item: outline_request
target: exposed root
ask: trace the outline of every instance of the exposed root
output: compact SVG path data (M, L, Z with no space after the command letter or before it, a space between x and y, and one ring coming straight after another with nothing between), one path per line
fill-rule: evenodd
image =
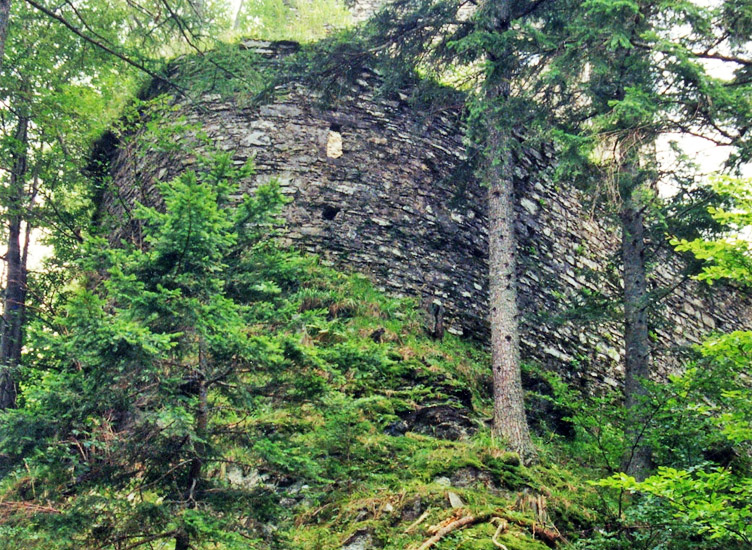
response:
M505 518L510 522L530 530L533 536L538 538L548 546L554 548L560 543L567 544L567 540L554 526L553 530L539 525L536 521L530 520L526 520L505 516Z
M453 515L437 524L430 526L426 530L431 537L422 543L416 550L428 550L440 541L445 536L459 529L489 521L498 526L491 540L495 546L504 550L508 550L506 546L498 540L499 536L507 530L510 522L530 531L534 538L537 538L551 548L555 548L560 544L566 544L567 541L555 527L551 529L544 526L538 521L506 515L500 510L494 513L489 513L476 516L469 513L464 509L457 509ZM427 510L412 524L405 530L406 535L412 533L428 516L430 510ZM541 499L537 499L537 506L533 509L538 512L537 517L541 519L545 518L545 500L541 506Z
M424 542L417 550L427 550L436 544L445 536L459 529L489 520L492 517L489 513L479 516L466 515L458 519L451 518L429 529L429 532L436 532L433 536Z
M554 547L559 543L566 543L566 539L561 534L556 527L552 525L547 512L547 501L545 495L537 493L530 493L526 491L519 495L515 504L515 508L522 512L532 512L535 519L534 521L527 521L519 519L515 519L507 517L508 520L528 529L530 529L534 537L537 537L550 547ZM552 529L547 528L546 524L551 525Z
M543 525L547 524L549 521L547 510L547 501L545 495L538 493L531 493L526 490L519 494L515 503L515 508L524 513L529 511L532 512L534 517L537 522Z
M494 520L498 520L498 526L496 531L492 538L492 541L494 545L503 550L508 550L508 548L502 543L498 541L498 536L507 529L508 525L507 521L501 518L494 518Z

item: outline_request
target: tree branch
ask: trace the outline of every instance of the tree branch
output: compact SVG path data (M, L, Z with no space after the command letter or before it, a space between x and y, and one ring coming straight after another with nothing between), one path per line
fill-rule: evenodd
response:
M522 18L528 16L549 0L535 0L524 9L520 10L520 11L513 14L512 17L513 20Z
M179 92L182 96L187 96L185 89L164 76L159 74L145 66L144 64L118 52L92 37L88 36L62 16L42 5L34 0L23 0L28 4L39 11L62 24L80 38L107 53L119 59L129 65L139 70L157 80L164 82Z

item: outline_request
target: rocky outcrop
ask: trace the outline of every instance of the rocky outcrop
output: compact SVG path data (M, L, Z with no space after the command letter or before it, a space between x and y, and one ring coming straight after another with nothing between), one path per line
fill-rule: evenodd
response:
M320 254L327 262L369 275L378 287L398 296L411 296L443 318L443 325L449 333L485 339L487 306L485 190L473 176L472 155L463 144L463 130L458 109L417 109L406 101L408 93L379 97L379 76L365 69L333 102L323 106L317 91L295 79L283 83L261 104L246 105L215 95L204 95L199 104L178 101L176 115L201 126L218 148L229 151L238 164L255 157L256 176L243 184L248 191L271 178L278 178L284 191L292 200L285 212L287 241L300 249ZM553 161L551 149L524 149L517 155L518 229L520 237L520 304L524 317L523 352L526 359L538 361L586 384L616 385L621 371L621 324L614 312L604 314L596 305L617 300L620 293L617 259L618 229L607 217L588 208L589 198L574 188L554 185L546 172ZM711 296L697 282L681 280L681 260L666 256L652 278L653 287L675 287L654 315L653 328L658 368L670 369L677 349L700 341L709 331L750 327L750 300L731 289L714 289ZM114 219L126 218L135 201L153 202L155 181L168 179L195 162L194 151L149 152L138 156L128 147L119 148L111 161L112 189L102 197L101 213ZM260 56L275 60L290 50L290 45L250 43ZM133 229L126 226L115 233L124 235Z

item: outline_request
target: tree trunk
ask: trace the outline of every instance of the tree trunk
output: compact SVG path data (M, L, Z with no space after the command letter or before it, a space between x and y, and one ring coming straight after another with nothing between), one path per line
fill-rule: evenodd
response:
M188 535L185 531L181 530L176 534L175 543L175 550L190 550L190 539Z
M531 439L525 413L521 374L519 319L517 299L517 271L516 266L517 242L515 226L516 216L514 205L513 159L513 138L510 124L499 115L499 106L509 99L511 90L508 75L495 73L500 61L491 51L487 53L492 66L492 74L487 77L485 97L487 104L487 131L485 180L488 187L489 260L489 300L494 398L494 434L505 440L511 449L519 454L524 465L537 461L537 454ZM482 5L491 31L499 33L507 32L512 18L510 0L489 1Z
M517 247L512 170L511 136L491 126L489 133L489 151L497 155L495 159L489 159L488 176L489 270L490 315L494 400L494 433L507 441L512 450L518 453L525 464L531 463L538 457L531 440L525 414L520 363L519 313L517 302L516 259Z
M0 410L15 407L17 392L14 372L20 361L22 347L27 275L26 263L26 254L22 255L21 242L21 227L23 219L24 187L27 165L28 119L22 115L18 123L15 138L16 149L13 153L13 165L10 176L8 211L9 223L8 231L7 272L4 305L4 317L0 342Z
M232 29L236 31L240 29L241 16L244 6L244 0L240 0L238 4L237 9L234 16L232 25Z
M651 467L651 448L644 443L643 435L649 421L645 408L647 391L642 381L648 379L650 374L650 345L647 318L647 288L645 258L644 221L641 206L634 201L634 191L626 193L620 214L622 229L622 252L624 291L625 335L625 405L627 412L626 440L630 445L622 460L621 469L639 480L644 480Z
M196 380L191 382L195 385L195 396L199 399L196 411L194 424L196 435L201 441L193 441L193 456L190 462L185 498L188 508L194 508L196 504L194 493L201 479L201 472L204 464L205 446L203 442L208 428L208 390L206 380L207 354L204 340L199 338L199 366ZM183 529L179 529L175 538L175 550L187 550L191 548L189 534Z
M3 65L5 44L8 30L10 12L11 0L0 0L0 70L2 70Z

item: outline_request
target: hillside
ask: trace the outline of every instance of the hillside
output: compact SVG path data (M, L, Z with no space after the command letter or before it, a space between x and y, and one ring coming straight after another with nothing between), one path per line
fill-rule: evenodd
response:
M44 331L35 338L35 352L45 359L47 374L28 379L21 408L4 413L0 548L187 548L236 549L501 548L527 550L548 548L618 548L644 539L640 525L648 525L649 540L677 549L707 529L701 521L688 522L660 499L635 500L622 489L588 483L610 473L623 450L619 424L623 409L612 397L589 399L529 363L528 380L542 393L527 395L542 461L528 468L490 432L491 393L488 358L478 343L447 334L440 341L427 334L424 313L411 301L386 297L361 275L339 273L270 239L284 196L274 181L236 204L228 201L250 169L233 167L227 154L199 162L204 169L158 185L166 210L138 209L146 249L123 244L111 249L103 238L92 239L80 264L81 274L52 333ZM713 419L677 418L669 407L658 415L655 452L674 454L672 438ZM680 389L688 399L698 390L690 377L667 389L664 400ZM682 443L699 450L709 442L697 433ZM733 537L717 544L708 538L701 548L733 548ZM733 454L730 461L744 471L745 457ZM623 521L633 522L635 532L622 532Z
M751 0L727 0L713 5L632 0L511 1L417 0L211 0L0 0L0 223L6 251L0 253L0 550L740 550L752 548L752 240L752 181L739 176L752 160ZM678 136L702 137L727 159L723 174L704 175L679 139L664 156L661 143ZM52 252L37 268L31 261L38 239ZM727 76L715 76L709 62L725 64Z

